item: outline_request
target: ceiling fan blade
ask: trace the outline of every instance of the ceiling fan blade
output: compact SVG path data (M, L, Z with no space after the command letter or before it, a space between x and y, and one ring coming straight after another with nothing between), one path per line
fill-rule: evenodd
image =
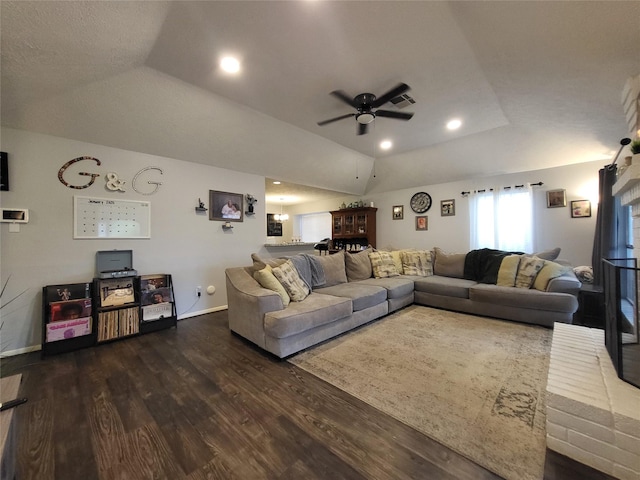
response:
M376 117L382 117L393 118L403 120L407 120L411 119L414 113L406 112L399 112L384 110L376 110L375 113Z
M321 126L337 121L347 118L352 117L356 115L355 113L349 113L351 114L347 114L343 115L330 119L324 121L318 122L317 123L318 126Z
M395 87L376 99L371 105L374 109L386 103L392 99L402 94L410 89L410 87L404 83L400 83Z
M367 133L368 129L368 124L365 124L357 123L358 126L357 135L362 135Z
M341 100L345 103L355 108L356 106L354 103L353 98L349 97L344 91L340 90L336 90L331 92L331 96L332 95Z

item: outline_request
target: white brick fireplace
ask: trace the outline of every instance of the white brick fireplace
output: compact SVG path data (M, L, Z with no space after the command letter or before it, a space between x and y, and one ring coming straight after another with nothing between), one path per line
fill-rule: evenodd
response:
M604 331L580 326L556 323L554 328L547 388L547 448L622 480L640 480L640 390L618 378L604 343Z
M640 480L640 389L619 379L604 343L604 331L580 326L555 323L547 388L547 445L550 449L622 480ZM640 162L627 168L613 187L613 194L620 197L623 205L631 205L634 222L634 256L640 259Z

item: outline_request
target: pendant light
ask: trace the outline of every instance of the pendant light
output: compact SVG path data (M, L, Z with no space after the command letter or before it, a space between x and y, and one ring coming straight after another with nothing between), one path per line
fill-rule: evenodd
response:
M283 213L283 204L284 198L281 198L281 210L280 214L275 214L274 216L274 220L278 222L283 222L288 220L289 219L289 215Z

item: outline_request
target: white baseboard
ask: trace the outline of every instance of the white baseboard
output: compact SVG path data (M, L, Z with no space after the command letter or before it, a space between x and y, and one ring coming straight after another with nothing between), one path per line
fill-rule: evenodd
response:
M39 345L31 346L13 350L9 350L0 354L0 358L9 357L41 350L43 346ZM209 313L226 310L229 308L227 305L216 307L194 312L190 312L178 317L178 320L181 320Z
M199 311L193 312L189 312L179 316L177 320L182 320L184 319L202 315L219 311L227 310L228 306L226 305L222 305L224 306L214 307Z
M35 346L31 346L13 350L5 351L0 354L0 358L9 357L26 353L28 353L36 351L40 351L43 347L40 345L33 345Z

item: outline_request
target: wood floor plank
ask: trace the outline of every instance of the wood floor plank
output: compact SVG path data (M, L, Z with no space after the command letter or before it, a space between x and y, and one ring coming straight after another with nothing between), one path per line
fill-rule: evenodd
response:
M160 480L179 480L186 477L166 442L164 436L156 424L148 424L126 434L126 451L123 463L124 465L125 478L133 480L155 479Z
M53 423L55 413L51 399L43 398L35 401L31 400L18 408L17 413L18 439L17 478L45 480L55 479L55 453L54 448L56 443L53 434Z
M174 328L57 356L40 358L39 354L28 354L12 360L0 359L1 375L24 374L20 394L29 398L28 404L18 407L18 480L132 480L145 479L198 480L325 479L330 478L391 480L408 479L497 479L497 476L415 430L312 375L261 350L229 332L225 311L184 320ZM608 477L567 459L547 454L546 480L600 480ZM72 458L84 454L74 470Z

